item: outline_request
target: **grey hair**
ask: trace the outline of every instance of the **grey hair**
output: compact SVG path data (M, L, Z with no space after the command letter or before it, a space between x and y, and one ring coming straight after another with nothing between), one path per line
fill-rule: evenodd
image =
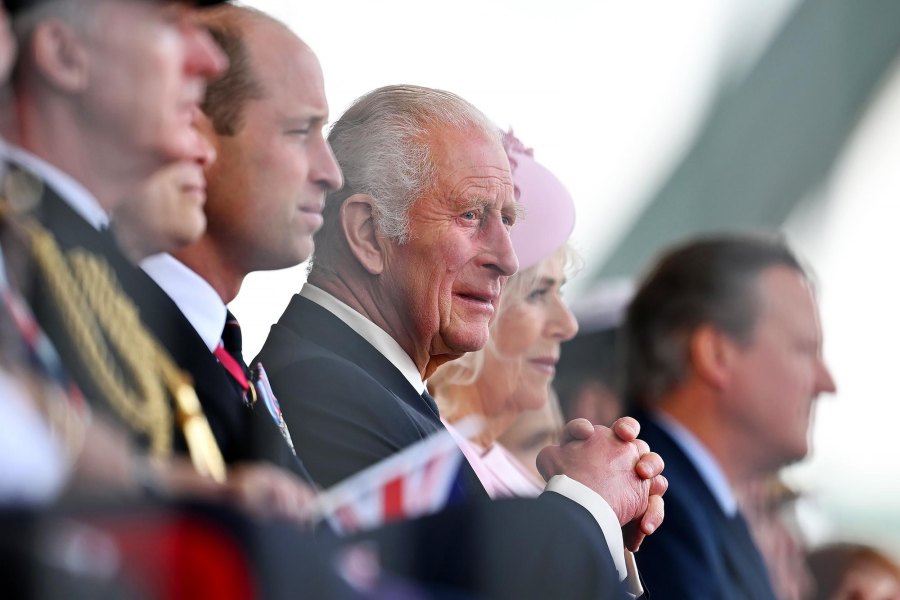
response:
M31 68L29 63L30 53L24 50L28 47L35 30L41 23L49 19L56 19L69 25L82 35L96 35L101 32L97 22L95 8L100 4L99 0L46 0L10 16L10 27L19 50L16 55L12 76L13 83L19 80L23 72Z
M86 3L82 0L45 0L21 11L12 16L10 24L17 41L20 46L28 40L38 24L49 18L56 18L77 27L84 32L94 21L92 11L86 9L86 4L98 4L95 0Z
M328 194L324 211L324 225L316 235L313 268L325 266L330 241L338 228L338 214L343 201L355 194L365 194L373 198L375 222L381 234L405 244L410 238L409 212L415 200L434 186L438 175L434 164L428 136L438 128L450 128L460 130L474 129L501 144L500 130L479 110L459 96L442 90L410 85L394 85L377 89L357 99L332 127L328 140L344 175L343 189Z

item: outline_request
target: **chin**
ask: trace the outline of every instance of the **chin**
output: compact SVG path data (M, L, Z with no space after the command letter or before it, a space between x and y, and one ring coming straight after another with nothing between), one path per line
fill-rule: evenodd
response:
M301 263L309 259L313 252L315 247L311 236L305 236L297 247L291 262L287 267L291 267Z
M809 444L803 444L803 445L790 448L785 452L780 463L775 468L785 467L799 462L805 459L809 455L810 449Z
M470 352L474 352L483 349L487 344L489 337L487 326L485 326L482 331L476 333L474 331L463 334L456 334L450 333L442 335L448 349L455 353L464 354Z

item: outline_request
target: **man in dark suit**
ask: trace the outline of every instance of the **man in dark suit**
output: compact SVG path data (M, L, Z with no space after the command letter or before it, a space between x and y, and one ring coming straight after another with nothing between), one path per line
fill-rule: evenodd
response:
M836 390L822 356L822 337L815 297L809 277L786 244L781 239L744 235L725 235L694 240L667 252L644 279L629 307L623 328L626 357L626 399L642 407L642 436L664 457L671 487L667 496L665 525L645 542L637 557L643 576L660 598L775 598L759 549L755 547L737 503L735 490L749 481L766 475L807 455L809 422L817 395Z
M142 321L169 353L177 365L189 374L201 405L226 463L230 465L263 461L287 468L309 482L308 475L281 435L265 406L253 404L251 392L242 388L219 357L240 368L239 375L248 377L243 358L223 355L224 348L218 348L225 330L235 325L226 323L227 310L222 299L203 279L166 253L178 251L202 237L206 224L203 208L205 197L205 170L215 159L215 152L206 137L197 133L197 148L193 160L179 162L166 167L146 181L140 191L119 205L113 215L113 228L117 240L128 256L128 261L116 261L114 265L124 290L135 301ZM184 441L176 431L175 442L178 449L185 452Z
M345 176L345 188L326 197L323 228L315 235L315 252L308 282L273 329L259 357L269 373L302 456L314 478L326 484L340 480L443 428L424 381L438 366L486 344L489 324L504 281L518 266L508 237L517 215L509 167L496 127L478 110L452 93L412 86L380 88L359 99L336 123L328 136ZM629 419L611 429L572 426L585 438L548 454L549 489L582 504L596 518L625 577L621 526L632 523L636 534L627 541L632 548L661 521L661 479L653 479L661 465L642 442L633 443L638 425ZM469 492L484 494L475 484Z
M202 96L205 81L225 68L225 58L206 32L194 24L191 3L137 1L76 3L69 0L7 1L21 49L3 126L8 145L3 152L12 172L6 181L14 186L9 209L28 224L23 235L29 257L16 277L38 320L60 352L64 363L89 399L145 437L154 452L164 452L172 435L164 378L146 365L155 364L151 338L122 314L128 311L105 257L118 254L114 244L104 232L111 209L160 166L188 155L191 111Z

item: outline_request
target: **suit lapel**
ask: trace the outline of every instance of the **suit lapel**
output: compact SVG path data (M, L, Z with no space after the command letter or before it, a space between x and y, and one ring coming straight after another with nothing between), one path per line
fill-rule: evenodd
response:
M312 342L357 365L363 370L377 375L380 383L395 396L434 423L440 425L440 421L435 407L426 402L397 368L367 340L358 334L332 313L313 302L296 294L278 324L291 331L294 335L301 336ZM272 370L281 366L273 363Z
M210 351L199 335L174 302L152 279L139 269L129 268L120 273L120 278L127 293L132 297L139 308L141 319L168 351L178 366L190 374L205 414L227 462L232 462L240 457L238 449L242 444L237 442L244 439L247 434L246 416L242 398L230 382L227 374Z
M769 578L761 556L746 527L725 514L693 463L669 435L657 425L651 416L641 411L635 411L634 416L641 424L640 438L648 442L652 450L662 456L666 464L666 471L672 474L671 480L680 487L691 490L696 512L703 515L709 527L706 534L715 537L715 545L722 560L733 590L742 592L745 597L759 600L774 599Z
M752 538L744 518L739 514L735 517L726 517L722 515L721 527L723 532L721 550L728 569L740 589L747 591L749 598L759 599L773 598L768 573L759 551Z
M444 429L434 402L421 396L399 370L371 344L329 311L302 296L295 295L266 342L266 346L297 347L296 341L302 339L355 364L363 370L371 374L385 389L420 415L420 436L424 437L436 431ZM464 461L450 501L463 500L488 500L488 494L468 462ZM280 361L291 362L298 358L293 353L277 353L275 359L267 357L262 361L266 368L274 371L286 366ZM294 340L284 338L290 335Z
M142 270L133 268L125 272L122 284L138 305L142 320L170 353L177 365L191 375L200 402L227 463L251 460L266 460L291 470L307 481L312 482L303 464L290 451L265 407L259 405L250 410L244 403L243 394L172 299Z

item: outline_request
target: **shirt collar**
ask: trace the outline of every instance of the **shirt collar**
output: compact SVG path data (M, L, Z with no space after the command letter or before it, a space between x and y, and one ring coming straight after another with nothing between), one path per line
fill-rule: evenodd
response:
M141 261L140 266L163 290L175 303L186 318L195 329L212 353L221 339L226 319L227 309L220 296L210 284L198 274L170 255L166 254L157 254Z
M12 162L22 167L38 177L55 190L60 197L65 202L94 228L98 230L108 227L110 219L107 213L93 194L79 182L69 175L39 157L24 149L6 142L3 150Z
M393 337L377 325L352 308L329 293L307 282L301 290L299 295L313 302L327 310L375 347L385 358L399 370L420 395L425 391L425 384L413 360L402 348Z
M735 496L720 466L709 451L692 432L671 416L662 411L657 411L653 415L659 425L675 442L688 457L715 498L720 507L728 517L736 516L738 508Z

